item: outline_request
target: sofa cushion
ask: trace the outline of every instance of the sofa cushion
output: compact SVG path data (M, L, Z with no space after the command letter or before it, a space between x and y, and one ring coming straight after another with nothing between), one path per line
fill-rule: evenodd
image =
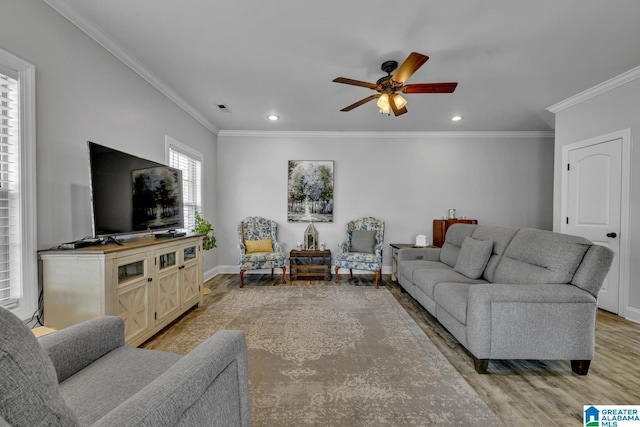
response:
M489 240L477 240L471 237L466 237L463 243L456 263L453 270L472 279L477 279L481 277L492 253L493 249L493 241Z
M451 270L451 267L443 263L438 261L418 260L404 260L398 262L398 272L409 280L413 281L414 273L419 270L444 269Z
M519 228L495 226L478 225L470 236L477 240L489 240L493 241L493 250L482 277L489 282L493 282L496 268L508 245L519 230Z
M494 279L494 283L505 283L520 284L569 283L592 243L585 238L547 231L530 229L521 229L511 241L497 267Z
M0 398L0 416L8 423L13 426L33 426L37 425L58 426L79 426L78 420L70 408L66 406L58 387L57 374L51 361L29 328L21 320L8 310L0 307L0 376L0 390L4 391Z
M434 298L437 304L436 316L440 310L444 310L461 323L466 325L467 319L467 310L469 289L474 284L466 283L452 283L443 282L435 286L434 293Z
M107 354L60 384L60 390L68 405L77 412L81 425L91 425L149 384L183 357L173 353L134 348L127 346L122 346ZM100 388L94 385L100 383Z
M447 231L445 242L442 247L440 253L440 261L452 267L456 264L459 252L465 238L471 235L478 226L473 224L464 224L458 223L450 226Z
M487 283L483 280L474 280L451 269L435 269L431 270L419 270L414 272L413 279L414 285L431 298L434 299L434 292L435 286L441 283L447 283L451 282L472 284L477 283Z
M375 240L377 231L375 230L353 230L352 234L351 247L351 252L370 253L374 253Z

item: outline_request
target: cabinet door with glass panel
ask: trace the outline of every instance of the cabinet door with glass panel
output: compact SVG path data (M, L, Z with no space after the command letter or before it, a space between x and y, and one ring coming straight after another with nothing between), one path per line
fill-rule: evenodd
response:
M117 302L117 314L125 320L125 341L130 342L143 335L153 327L152 313L150 304L153 292L151 284L153 280L152 270L150 265L151 261L146 253L117 257L115 265L117 272L116 298Z
M180 279L179 256L179 249L176 245L171 247L157 250L155 258L157 269L157 276L155 306L155 312L156 324L160 323L164 320L179 312L181 307L180 302Z
M202 275L200 258L201 256L201 242L181 245L180 249L181 293L181 308L188 307L196 303L201 303L202 293Z

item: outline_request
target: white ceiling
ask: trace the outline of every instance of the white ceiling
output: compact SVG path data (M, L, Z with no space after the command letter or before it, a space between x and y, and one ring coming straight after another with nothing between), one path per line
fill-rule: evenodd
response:
M337 131L548 131L554 129L554 117L546 108L640 65L640 0L547 0L525 1L503 0L409 0L397 1L365 0L272 0L268 1L158 0L44 0L120 55L130 55L129 62L149 79L181 102L182 106L214 130ZM409 112L399 117L380 115L373 101L346 113L338 110L376 92L366 88L332 83L337 76L373 82L386 74L379 67L386 59L402 62L412 50L431 57L410 79L408 83L459 81L455 94L407 94ZM279 114L281 121L271 123L265 119L269 113ZM449 118L456 113L465 116L462 122L452 123ZM231 112L221 112L216 104L226 104Z

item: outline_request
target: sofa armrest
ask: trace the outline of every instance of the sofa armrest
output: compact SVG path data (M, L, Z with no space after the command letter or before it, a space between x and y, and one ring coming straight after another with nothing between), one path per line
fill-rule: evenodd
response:
M467 339L468 349L478 358L585 359L591 359L595 337L596 298L589 293L571 284L498 284L488 283L473 285L469 288L467 314Z
M398 251L398 261L409 260L419 260L436 261L440 261L440 248L403 248Z
M124 322L122 318L115 316L106 316L93 319L74 325L39 338L39 342L47 352L56 370L59 382L63 381L104 355L121 346L125 345L124 334Z
M94 426L165 426L188 425L228 426L249 426L249 398L247 353L244 335L241 331L224 330L216 333L185 356L154 381L100 419Z

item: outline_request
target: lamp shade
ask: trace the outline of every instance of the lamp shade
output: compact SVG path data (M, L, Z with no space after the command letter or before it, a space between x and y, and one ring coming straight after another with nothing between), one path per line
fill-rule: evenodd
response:
M388 109L389 103L389 98L388 94L384 93L378 98L377 105L380 109L384 109L386 106Z
M395 103L397 109L402 109L407 103L406 99L399 94L395 94L393 98L393 102Z

